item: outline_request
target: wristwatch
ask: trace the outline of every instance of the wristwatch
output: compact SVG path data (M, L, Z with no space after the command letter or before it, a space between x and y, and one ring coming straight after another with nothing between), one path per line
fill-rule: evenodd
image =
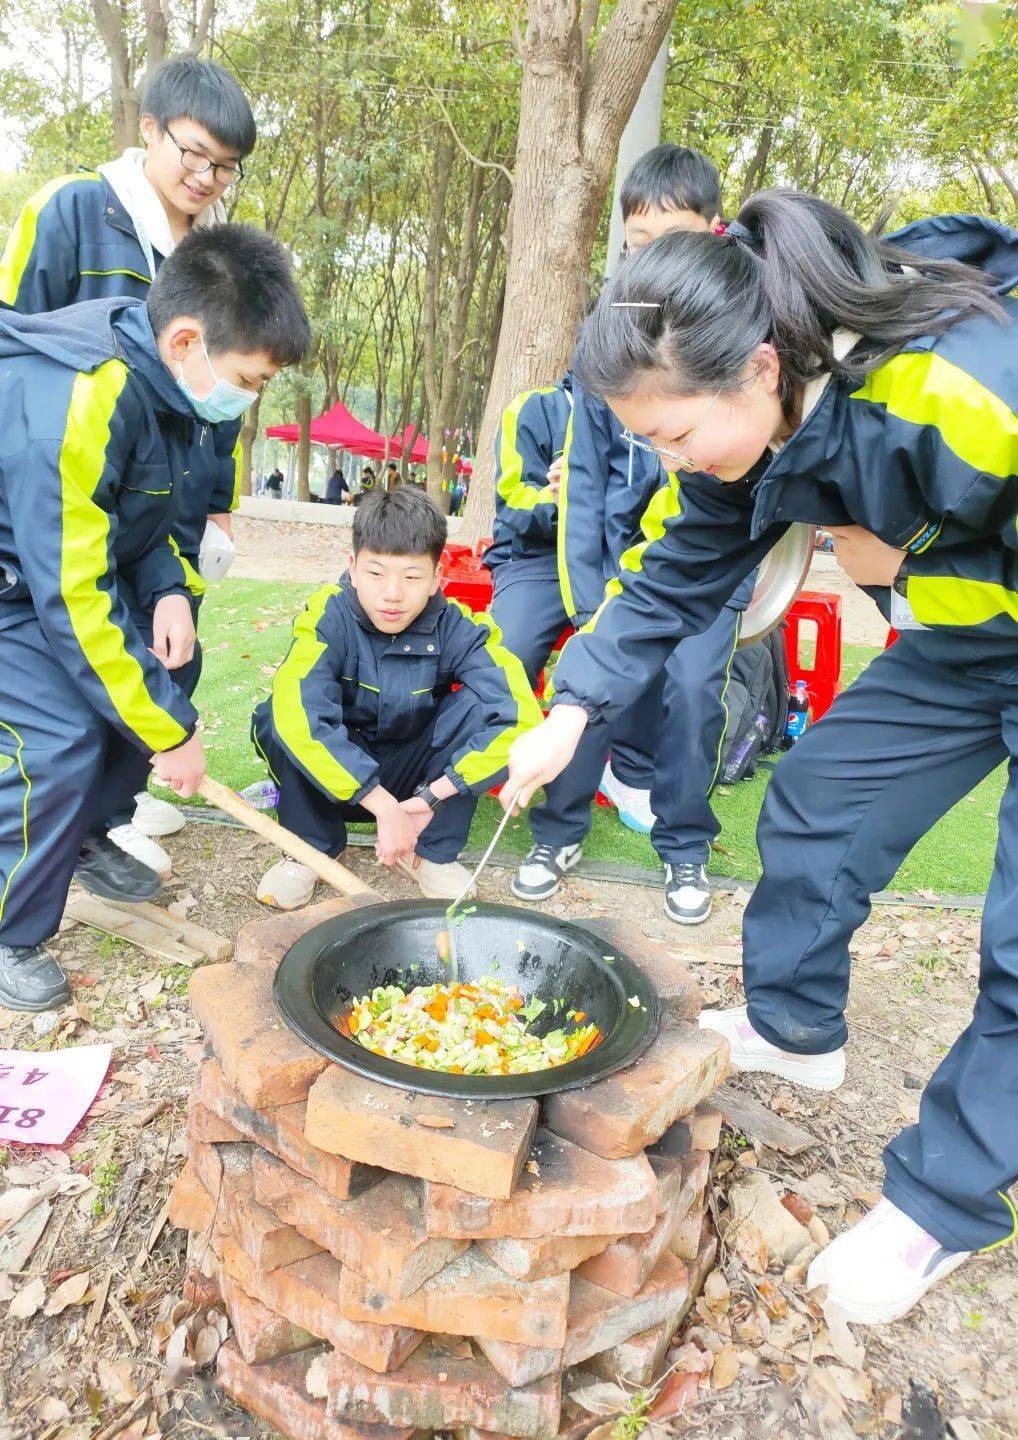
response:
M890 588L903 598L907 599L907 583L909 576L908 567L909 557L907 554L899 567Z
M414 790L414 797L423 799L433 812L444 802L442 797L438 797L434 792L428 782L424 782Z

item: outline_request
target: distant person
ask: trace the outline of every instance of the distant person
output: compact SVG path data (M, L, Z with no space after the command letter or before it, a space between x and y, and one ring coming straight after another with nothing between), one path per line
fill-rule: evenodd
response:
M268 494L274 498L281 499L284 487L284 476L282 471L277 467L270 473L265 482L265 489Z
M340 505L344 503L344 495L351 495L350 486L338 465L329 477L326 486L324 502L328 504Z
M376 474L374 470L370 465L365 465L361 474L360 483L362 492L370 492L375 488L376 482Z
M385 474L385 481L386 489L390 492L400 485L400 476L398 466L394 461L389 461L386 467Z

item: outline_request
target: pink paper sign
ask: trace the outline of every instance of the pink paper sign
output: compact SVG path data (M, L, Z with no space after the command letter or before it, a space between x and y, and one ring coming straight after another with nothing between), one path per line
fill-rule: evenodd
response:
M37 1145L62 1144L72 1132L96 1097L110 1063L113 1046L106 1044L76 1047L47 1053L0 1050L0 1142L17 1142Z

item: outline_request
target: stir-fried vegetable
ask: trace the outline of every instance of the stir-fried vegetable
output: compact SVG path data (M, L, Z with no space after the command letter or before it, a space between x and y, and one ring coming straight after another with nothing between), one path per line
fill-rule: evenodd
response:
M472 984L437 984L416 987L408 993L398 986L376 987L369 996L361 997L337 1024L339 1028L373 1053L414 1066L455 1074L496 1075L529 1073L573 1061L594 1047L602 1037L597 1025L580 1023L586 1020L584 1011L569 1011L567 1016L578 1028L556 1029L543 1036L533 1035L527 1027L548 1007L536 997L527 1005L517 989L489 975Z

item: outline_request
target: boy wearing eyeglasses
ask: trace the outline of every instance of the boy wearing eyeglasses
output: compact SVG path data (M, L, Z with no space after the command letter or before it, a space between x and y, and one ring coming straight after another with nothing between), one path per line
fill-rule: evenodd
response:
M83 169L51 181L27 201L10 232L0 265L0 302L26 314L53 311L86 300L123 297L146 299L160 265L190 230L227 220L223 196L243 175L243 161L255 146L256 126L248 101L236 81L219 66L194 56L167 61L148 78L141 103L140 131L144 143L92 171ZM185 823L176 808L147 794L148 762L137 748L118 738L108 748L102 807L83 852L77 879L93 892L114 900L150 900L170 872L172 860L156 838L172 834ZM238 501L240 411L221 404L205 412L194 428L184 485L173 497L172 540L184 564L194 622L207 581L224 575L233 557L231 513ZM201 649L184 665L170 648L156 649L157 656L173 673L174 684L190 696L201 674ZM151 630L151 616L138 612L131 617L144 634ZM217 380L210 368L206 390Z

